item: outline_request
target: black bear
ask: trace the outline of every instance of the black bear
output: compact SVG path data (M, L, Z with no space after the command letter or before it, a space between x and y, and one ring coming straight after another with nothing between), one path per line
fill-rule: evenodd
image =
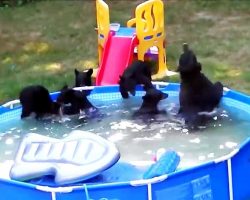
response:
M89 69L85 70L82 72L81 72L76 69L75 70L75 87L91 86L92 84L91 76L93 73L93 69Z
M96 109L90 102L87 98L87 93L84 91L75 90L66 86L64 86L61 91L61 92L58 97L57 100L58 103L64 105L63 108L63 114L70 115L78 114L82 111L87 110L91 108L95 108Z
M138 111L136 111L135 115L148 114L156 114L160 113L157 106L160 101L161 100L166 99L168 96L168 94L161 92L163 91L158 90L153 87L149 89L146 92L145 96L142 97L143 101L141 106Z
M198 124L209 116L201 116L205 113L212 112L218 105L223 95L223 87L222 83L218 82L214 84L201 72L202 67L200 63L196 61L196 57L193 52L189 49L187 44L184 44L183 47L184 52L181 56L179 60L179 65L177 71L181 72L180 73L180 77L181 81L180 86L179 100L180 106L179 113L183 115L187 124Z
M23 118L28 117L31 113L35 113L35 118L38 119L43 117L44 115L49 114L60 114L60 104L56 102L53 102L49 94L49 91L44 87L40 85L33 85L23 88L22 90L19 97L22 108L21 118Z
M145 90L146 90L153 87L152 83L151 82L151 73L152 67L150 62L146 61L141 61L137 60L139 61L135 61L125 69L123 73L120 77L119 84L119 89L121 94L123 98L127 98L129 97L129 93L133 95L134 97L135 93L135 89L137 84L141 84L143 85Z

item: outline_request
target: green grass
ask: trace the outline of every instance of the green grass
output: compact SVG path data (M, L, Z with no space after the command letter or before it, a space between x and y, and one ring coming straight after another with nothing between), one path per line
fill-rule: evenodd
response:
M73 68L81 70L91 67L97 68L97 36L94 29L96 25L95 1L40 1L17 7L0 9L0 99L0 103L17 98L22 87L31 84L43 84L51 91L59 90L65 83L73 85L74 79ZM203 72L214 81L219 80L229 87L245 92L250 94L250 70L249 66L250 60L250 28L249 24L250 18L249 12L250 8L250 1L236 0L220 0L214 1L192 0L167 0L165 4L165 16L167 47L167 61L171 70L175 70L183 42L188 42L203 65ZM123 1L107 0L110 10L111 22L118 22L124 25L132 17L135 7L143 0L129 1ZM179 81L178 76L164 79L171 81Z

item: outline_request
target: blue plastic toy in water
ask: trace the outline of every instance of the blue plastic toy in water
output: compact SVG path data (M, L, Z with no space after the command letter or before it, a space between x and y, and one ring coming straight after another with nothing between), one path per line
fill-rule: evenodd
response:
M166 151L166 152L162 154L158 161L150 166L148 170L144 173L143 177L144 179L148 179L167 174L174 172L177 168L179 164L180 160L180 156L174 151Z

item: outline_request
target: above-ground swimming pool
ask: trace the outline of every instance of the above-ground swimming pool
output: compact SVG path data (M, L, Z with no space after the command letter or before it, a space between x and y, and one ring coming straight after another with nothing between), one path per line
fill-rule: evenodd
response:
M140 182L126 178L104 183L93 183L89 184L81 183L69 188L64 186L64 189L39 187L32 183L24 183L8 180L7 174L2 174L0 188L6 188L3 192L6 199L33 199L38 197L42 199L113 199L161 199L165 200L166 196L170 199L227 199L231 198L240 199L250 196L250 191L234 181L250 178L250 172L240 171L242 177L232 178L238 171L233 171L234 167L245 167L244 162L238 163L239 153L234 155L240 147L249 151L249 144L244 142L250 137L250 98L242 94L228 90L224 90L224 96L217 114L206 126L193 130L186 127L183 121L177 114L179 106L178 101L179 84L157 83L156 87L169 94L169 98L160 102L159 109L167 112L153 116L134 116L134 112L140 107L142 101L141 96L145 94L141 87L137 88L136 96L125 100L121 98L118 86L102 87L95 87L89 97L90 102L97 107L99 111L91 116L76 116L66 117L63 121L57 118L39 121L32 119L20 120L21 107L10 108L0 107L0 155L1 169L13 160L20 141L25 134L31 132L57 138L64 138L73 130L83 130L95 133L115 143L120 150L121 158L119 162L128 163L138 161L151 162L156 151L161 148L171 149L177 152L181 157L179 169L165 180L165 176ZM12 194L10 190L23 191L19 196ZM127 172L127 177L136 172L131 166L131 173ZM54 93L51 97L56 98L58 93ZM235 187L241 189L235 192ZM245 165L249 165L247 160Z

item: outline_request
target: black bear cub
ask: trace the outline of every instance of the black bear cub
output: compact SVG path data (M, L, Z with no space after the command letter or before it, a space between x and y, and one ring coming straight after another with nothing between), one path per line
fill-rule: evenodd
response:
M218 82L214 84L201 72L202 66L197 60L195 55L189 48L187 44L183 44L183 54L180 56L178 69L176 70L180 72L180 80L181 78L179 98L180 106L179 113L183 115L187 124L194 125L198 124L202 121L208 117L201 116L205 113L212 112L218 105L223 95L223 87L222 83Z
M75 87L91 86L92 84L92 82L91 77L93 73L93 69L89 69L85 70L82 72L81 72L76 69L75 70Z
M58 97L57 100L58 103L64 105L63 108L63 114L71 115L75 114L79 114L81 110L82 111L87 110L91 108L95 108L90 102L87 98L87 92L83 91L75 90L66 86L64 86L61 91L61 92Z
M136 111L135 115L148 114L159 114L161 111L158 110L158 103L162 100L167 98L168 96L168 94L164 93L159 90L156 89L152 87L153 88L148 89L146 92L145 96L142 97L143 101L141 106L138 111Z
M44 87L40 85L31 85L33 86L28 86L22 89L22 90L19 97L22 108L21 118L23 118L28 117L31 113L35 113L35 118L38 119L43 117L44 115L49 114L59 114L60 108L60 104L56 103L58 102L53 102L49 94L49 91Z
M134 96L135 94L135 89L137 84L141 84L143 85L145 90L149 89L147 88L152 88L153 86L151 82L151 73L152 67L150 62L146 61L141 61L137 60L139 61L135 61L125 69L123 73L120 77L119 84L119 89L121 94L123 98L129 98L129 93Z

